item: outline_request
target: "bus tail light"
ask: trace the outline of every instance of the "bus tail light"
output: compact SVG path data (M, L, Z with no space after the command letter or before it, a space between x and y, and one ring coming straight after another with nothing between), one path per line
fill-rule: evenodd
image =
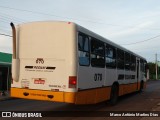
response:
M69 88L76 88L77 82L77 77L75 76L69 76Z

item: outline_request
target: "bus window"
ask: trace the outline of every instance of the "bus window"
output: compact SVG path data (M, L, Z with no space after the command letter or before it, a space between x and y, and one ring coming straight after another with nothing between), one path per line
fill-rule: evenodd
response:
M90 58L89 53L89 39L86 35L80 34L78 36L78 45L79 53L78 51L79 57L79 64L83 66L89 66L90 62L89 61L89 56Z
M135 71L136 69L136 57L133 55L131 55L131 71Z
M125 55L125 70L130 70L130 54L126 52Z
M144 61L145 72L145 76L147 79L147 74L149 67L148 69L147 61Z
M116 49L115 48L110 46L111 45L106 45L106 50L105 48L106 52L105 50L106 56L105 55L106 58L106 67L115 68L116 68Z
M144 60L141 59L140 62L140 68L141 72L145 72L145 69Z
M104 49L104 43L92 38L91 43L91 65L94 67L100 67L104 68L105 66L105 57L104 52L105 54Z
M120 69L124 69L124 51L123 51L119 49L117 51L117 68Z

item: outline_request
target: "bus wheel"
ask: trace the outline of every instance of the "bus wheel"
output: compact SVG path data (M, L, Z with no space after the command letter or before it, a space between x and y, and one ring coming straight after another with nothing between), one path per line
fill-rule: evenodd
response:
M118 85L114 84L113 83L111 90L110 99L110 103L111 105L115 105L117 103L118 99Z

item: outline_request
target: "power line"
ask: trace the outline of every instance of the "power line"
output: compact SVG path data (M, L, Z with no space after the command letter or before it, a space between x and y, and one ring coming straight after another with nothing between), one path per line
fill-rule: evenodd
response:
M86 20L79 19L70 17L66 17L53 14L50 14L41 12L28 10L23 9L11 8L13 7L0 6L2 8L14 10L24 12L29 12L30 13L43 15L52 16L61 18L70 19L74 20L87 22L94 23L102 24L107 25L119 27L132 27L132 28L136 26L137 25L132 26L134 25L130 26L132 25L128 26L130 25L122 25L114 24L106 23L98 21ZM147 29L150 30L160 30L159 28L147 28L146 31Z
M44 12L30 11L30 10L25 10L25 9L17 9L17 8L12 8L12 7L5 7L5 6L0 6L1 8L5 8L5 9L12 9L12 10L21 11L21 12L29 12L34 14L47 15L47 16L54 16L54 17L65 18L65 19L72 19L72 20L77 20L77 21L85 21L85 22L99 23L99 24L106 24L106 25L111 25L111 26L121 26L121 25L115 25L115 24L106 24L106 23L102 23L102 22L90 21L90 20L81 20L76 18L71 18L71 17L64 17L64 16L54 15L54 14L47 14L47 13L43 13ZM133 27L133 26L129 26L129 27ZM127 27L128 27L128 26Z
M79 20L79 19L67 17L65 17L57 15L49 14L41 12L34 11L22 9L12 8L13 7L0 6L2 8L10 9L18 11L28 12L32 13L36 14L34 13L38 14L50 16L60 17L61 18L72 19Z
M152 40L153 39L160 37L160 35L158 35L156 36L142 41L132 43L124 44L120 44L123 45L132 45L136 44L141 43Z
M131 51L135 51L144 50L148 49L146 50L155 50L160 48L158 47L149 47L145 48L147 47L143 48L133 49L130 48Z
M6 34L7 35L11 35L12 34L11 31L8 31L4 29L2 29L1 31L0 29L0 33Z
M0 35L9 37L13 37L11 35L0 33Z
M26 21L26 20L19 18L18 18L14 16L8 15L10 14L5 14L0 12L1 19L5 19L12 20L13 22L13 20L18 22L22 22Z
M115 24L106 23L97 21L87 20L81 20L76 18L68 17L61 16L53 14L49 14L41 12L28 10L23 9L11 8L13 7L0 6L2 8L14 10L24 12L29 12L30 13L43 15L52 16L61 18L70 19L74 20L87 22L94 23L103 24L112 26L121 27L136 27L134 26L126 26Z
M5 21L6 23L10 23L12 21L19 23L22 23L22 21L14 19L15 18L8 18L5 16L4 18L2 15L2 19L1 17L0 21ZM1 15L1 14L0 13L0 15ZM8 21L10 22L7 22Z

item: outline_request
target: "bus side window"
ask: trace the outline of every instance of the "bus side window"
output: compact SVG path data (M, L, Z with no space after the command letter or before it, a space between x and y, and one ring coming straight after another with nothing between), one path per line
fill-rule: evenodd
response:
M97 67L104 68L105 66L105 55L104 52L105 54L104 43L100 41L93 38L91 40L91 63L92 67Z
M105 50L106 56L105 55L106 58L106 67L115 68L116 68L116 49L115 48L110 46L111 45L106 45L106 50L105 48L106 52Z
M124 69L124 51L119 49L117 49L117 68L120 69Z
M125 53L125 70L130 70L131 61L130 54L126 52Z
M131 71L136 71L136 57L133 55L131 55Z
M147 62L148 61L144 61L145 72L145 76L147 79L147 73L149 68Z
M79 64L82 66L89 66L90 63L89 58L90 58L89 51L89 39L86 35L82 34L79 33L78 38L78 46L79 52L78 50L79 58Z
M140 61L141 65L140 63L141 71L141 72L145 72L145 65L144 60L141 59Z

